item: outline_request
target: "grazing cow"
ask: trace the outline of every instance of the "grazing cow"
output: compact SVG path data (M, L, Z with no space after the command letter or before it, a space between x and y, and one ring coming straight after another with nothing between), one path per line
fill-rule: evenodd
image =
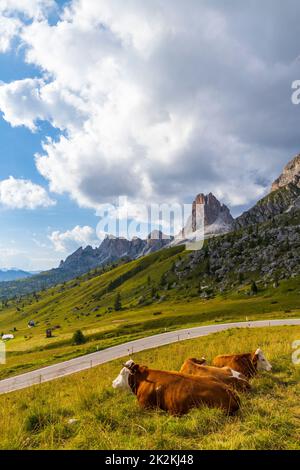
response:
M148 369L150 368L136 364L132 361L128 361L124 366L119 375L113 382L112 387L126 389L134 393L137 397L140 406L147 409L161 409L175 415L179 416L188 413L190 409L206 405L210 407L215 407L223 409L229 414L235 413L240 408L240 401L238 396L232 389L216 379L212 377L196 377L175 372Z
M221 368L209 366L203 364L202 360L198 360L194 358L190 358L185 361L180 370L180 374L181 373L202 377L214 377L237 390L242 391L247 391L251 389L251 386L246 376L241 373L234 370L228 367Z
M257 349L255 353L249 353L234 355L221 355L214 358L212 364L217 367L223 367L227 366L245 375L246 377L251 378L255 376L258 371L262 370L271 371L272 367L265 357L261 349Z

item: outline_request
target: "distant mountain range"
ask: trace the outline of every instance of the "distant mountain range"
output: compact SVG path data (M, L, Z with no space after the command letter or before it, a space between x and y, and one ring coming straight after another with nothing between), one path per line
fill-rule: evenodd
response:
M0 269L0 282L14 281L17 280L27 278L32 276L32 273L21 270L15 269Z
M193 203L192 212L182 233L191 237L200 228L197 224L196 212L197 204L203 204L204 210L204 229L206 238L218 237L227 233L247 230L253 226L268 223L268 232L275 248L277 242L271 232L276 227L275 218L281 216L282 223L288 224L293 219L292 228L295 243L297 243L298 230L294 223L295 217L299 217L300 201L300 154L287 164L280 177L273 184L269 194L259 201L250 209L234 220L228 208L223 204L211 193L207 195L201 193L197 195ZM37 291L74 278L99 267L123 260L131 260L177 244L176 240L166 238L162 232L157 231L150 233L147 239L135 238L131 240L109 236L105 238L98 248L88 247L80 248L61 262L58 268L32 276L25 280L0 283L0 296L9 296ZM24 273L23 277L27 277L31 273ZM274 247L272 255L277 252ZM257 241L250 242L254 245ZM250 238L255 237L250 234Z
M58 270L51 270L56 273L65 274L67 280L85 273L100 266L112 263L122 259L132 260L171 246L175 243L177 244L184 243L184 237L177 243L173 237L168 237L159 230L155 230L148 235L147 239L135 238L129 240L112 236L107 236L99 246L95 248L88 246L84 248L81 247L68 257L65 261L61 261ZM209 195L200 194L195 198L192 208L192 213L183 232L187 237L191 235L191 232L195 232L199 229L196 218L196 204L204 204L204 215L205 235L210 236L228 232L233 229L234 221L229 210L225 205L220 203L211 192Z
M133 238L132 240L128 240L125 238L119 238L111 236L107 236L98 248L92 248L90 245L83 249L82 247L69 256L66 260L61 262L59 268L62 271L75 273L78 275L100 266L114 262L122 258L133 259L155 252L167 246L170 242L169 238L166 239L162 232L158 231L154 231L149 234L147 239Z

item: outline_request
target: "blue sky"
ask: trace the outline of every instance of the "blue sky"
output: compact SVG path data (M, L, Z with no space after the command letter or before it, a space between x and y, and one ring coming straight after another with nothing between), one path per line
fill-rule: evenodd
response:
M66 231L78 224L96 226L97 219L93 210L81 209L67 196L60 196L56 195L57 205L49 208L17 210L0 207L1 225L2 229L0 233L0 247L17 252L7 256L7 261L1 262L1 250L0 254L0 268L13 266L30 270L39 270L55 267L66 253L59 254L54 251L48 236L55 230ZM1 118L0 127L1 157L0 162L0 181L12 175L17 178L30 180L46 188L47 184L36 168L33 157L35 153L42 151L41 142L46 136L58 134L51 126L40 123L38 132L34 133L23 127L13 128ZM28 75L28 67L23 67L23 77ZM6 64L9 68L9 61L7 57ZM20 65L20 73L22 73L22 65ZM16 58L12 58L13 65Z
M28 270L41 270L57 266L60 260L81 245L101 243L96 235L97 213L106 204L116 204L120 196L127 196L130 217L143 224L145 220L139 205L153 203L191 202L196 194L212 192L229 207L235 217L265 194L286 163L299 152L300 142L298 129L300 108L291 103L291 84L300 77L299 51L296 38L300 35L300 5L298 0L271 0L244 2L237 0L188 0L189 9L182 0L154 0L150 2L114 0L71 0L67 2L55 0L9 0L0 6L0 268L14 266Z
M66 252L56 253L48 237L53 231L58 230L65 232L78 224L95 227L98 221L94 210L82 209L67 196L56 196L57 203L55 207L30 210L17 210L0 207L1 228L0 239L0 268L16 267L31 271L48 269L57 266L61 259L65 257ZM45 121L39 122L37 131L33 133L25 127L13 127L1 117L0 122L0 180L4 180L11 175L17 178L29 180L47 188L47 184L45 180L37 170L34 160L34 155L42 151L41 143L47 135L57 139L60 132ZM14 50L0 55L0 81L7 82L33 77L37 77L41 75L38 68L25 63L23 54Z

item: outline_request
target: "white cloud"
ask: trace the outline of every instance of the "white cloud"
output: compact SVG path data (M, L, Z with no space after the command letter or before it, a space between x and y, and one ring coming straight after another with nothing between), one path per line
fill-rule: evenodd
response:
M57 8L55 0L0 0L0 13L8 15L9 14L22 14L30 18L35 18L39 19L44 18L47 13L52 10Z
M73 250L80 246L93 245L97 244L96 236L95 231L92 227L88 226L77 226L70 230L64 232L56 231L52 232L49 238L53 244L56 251L61 252L65 252Z
M20 33L21 23L18 19L14 18L9 18L0 15L0 29L1 33L0 38L0 52L3 53L7 52L10 48L11 44L11 42L15 36L16 36Z
M0 181L0 206L10 209L35 209L41 207L47 207L55 205L55 202L48 195L45 189L39 185L35 184L28 180L16 179L11 176L8 179Z
M12 40L21 34L23 27L23 23L21 19L22 18L41 20L46 17L50 11L57 11L57 5L54 0L0 0L0 53L8 52L11 47Z
M41 20L46 17L47 13L57 10L57 6L54 0L0 0L0 53L5 53L9 51L11 47L12 41L14 38L21 35L24 25L21 19L22 16L28 19L32 19Z
M69 3L57 24L49 24L43 7L40 15L30 23L23 26L20 36L28 62L40 68L42 78L20 80L0 87L0 106L6 120L15 126L23 125L34 131L40 120L46 120L64 132L58 141L47 140L43 145L44 152L36 157L37 169L48 180L51 191L69 194L80 206L96 208L120 195L128 195L132 202L157 200L161 202L192 197L198 192L214 192L232 205L248 204L261 195L299 143L296 110L290 103L290 84L298 71L294 61L295 42L291 33L300 29L296 20L300 4L292 0L290 8L283 12L279 2L266 0L260 7L261 15L257 17L257 5L239 6L226 2L190 0L188 8L182 0L154 0L148 3L137 0L77 0ZM269 20L268 32L262 19L266 13ZM21 2L10 2L16 6L21 9ZM250 34L255 26L257 35ZM45 6L53 2L39 2ZM33 8L26 13L33 16Z
M82 101L77 96L70 94L67 89L59 89L57 82L47 83L41 79L25 79L6 84L0 84L0 107L3 113L3 118L13 126L19 126L23 125L34 131L36 130L36 125L39 120L50 121L54 127L71 130L82 123L84 108Z

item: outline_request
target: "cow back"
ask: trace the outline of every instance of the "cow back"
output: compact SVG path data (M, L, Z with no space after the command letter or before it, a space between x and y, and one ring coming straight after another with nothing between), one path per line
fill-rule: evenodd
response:
M214 358L212 362L213 366L219 367L220 368L224 367L228 367L236 371L241 373L248 378L252 378L257 372L257 367L255 362L253 362L253 356L250 352L245 354L233 355L221 355Z
M238 378L234 376L231 368L227 367L217 368L219 367L208 366L197 363L199 362L194 362L193 358L186 360L182 366L180 370L181 373L189 374L194 376L205 377L212 377L222 381L227 385L231 386L237 390L242 391L247 391L251 389L251 387L247 379L243 374Z
M181 415L186 413L192 408L205 405L211 407L215 407L220 408L231 414L239 410L240 402L238 395L229 387L221 381L213 377L195 377L188 375L175 372L161 371L148 369L146 378L144 372L141 378L137 372L135 379L130 379L136 381L135 386L135 392L140 405L145 408L159 408L169 412L174 415Z

